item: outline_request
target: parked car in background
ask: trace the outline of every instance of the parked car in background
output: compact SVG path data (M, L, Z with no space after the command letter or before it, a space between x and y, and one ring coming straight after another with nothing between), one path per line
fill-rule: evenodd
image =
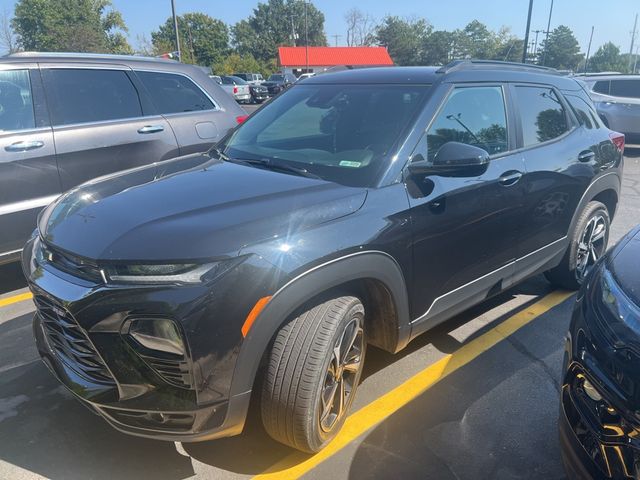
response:
M251 99L253 103L261 103L270 98L269 91L268 93L268 88L262 85L249 85L251 95Z
M262 75L258 73L234 73L233 76L240 78L244 80L250 85L258 85L263 83L264 79Z
M316 75L316 73L303 73L298 77L296 81L298 82L308 78L310 78Z
M17 259L24 243L34 228L38 212L65 191L92 178L186 154L205 151L237 124L236 117L245 114L201 69L168 60L108 55L35 53L21 53L0 58L0 243L0 264Z
M237 102L242 103L249 103L252 97L248 83L242 79L237 77L231 76L221 76L221 87L231 95Z
M570 479L625 479L638 478L638 459L640 455L640 445L637 440L640 436L640 323L640 228L635 228L601 259L591 273L578 294L566 343L564 357L559 426L563 460ZM603 233L595 223L591 238Z
M296 82L296 78L293 74L288 73L284 74L272 74L267 81L262 84L264 86L268 88L268 93L272 96L276 95L286 89L292 85Z
M215 82L220 85L222 84L222 80L220 76L216 75L209 75L210 78Z
M640 147L640 75L604 74L606 75L590 75L578 77L589 85L589 93L595 104L598 113L608 127L625 135L627 146L635 146Z
M588 95L576 81L540 67L489 62L459 61L445 67L400 67L352 70L310 78L274 98L202 157L204 164L165 176L147 168L87 184L61 197L41 215L38 228L23 251L23 268L37 306L33 329L40 354L61 382L117 429L131 434L172 441L208 440L241 433L251 405L260 404L263 426L274 439L305 452L317 452L335 437L346 420L361 377L368 343L395 354L413 339L472 306L541 271L562 288L579 288L604 252L620 192L625 137L606 128L596 115Z

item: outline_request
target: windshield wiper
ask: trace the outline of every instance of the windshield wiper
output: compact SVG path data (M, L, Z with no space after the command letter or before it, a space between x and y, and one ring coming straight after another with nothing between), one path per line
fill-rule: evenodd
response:
M231 159L217 147L211 147L210 152L214 153L217 158L221 160L227 161L231 161Z
M242 159L226 157L227 158L219 157L226 161L248 165L251 165L270 170L275 170L287 172L310 178L321 179L318 175L314 174L303 168L293 166L288 164L277 162L273 159L268 158L254 159Z

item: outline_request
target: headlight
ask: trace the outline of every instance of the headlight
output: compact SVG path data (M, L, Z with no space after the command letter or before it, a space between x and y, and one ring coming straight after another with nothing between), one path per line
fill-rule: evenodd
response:
M601 284L601 295L602 303L615 319L620 322L616 326L617 321L609 325L612 330L618 334L618 338L623 338L618 330L625 327L640 335L640 310L619 286L609 271L604 270L600 280Z
M121 332L129 335L144 347L151 350L184 356L185 350L183 339L177 326L172 320L160 318L139 318L126 323Z
M188 284L199 283L210 278L214 278L219 272L220 262L203 264L173 264L121 265L109 266L104 269L109 282L122 283L184 283Z

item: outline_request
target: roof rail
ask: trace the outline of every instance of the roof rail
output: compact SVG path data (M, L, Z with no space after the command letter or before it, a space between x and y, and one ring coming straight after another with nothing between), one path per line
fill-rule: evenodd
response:
M559 73L555 68L523 63L493 60L461 59L459 60L455 60L437 70L436 73L440 73L444 74L463 69L467 67L471 67L475 65L500 66L512 67L530 70L536 70L547 73L555 74Z
M160 61L175 62L175 60L168 59L160 57L152 57L132 55L112 54L85 53L71 52L37 52L29 51L27 52L19 52L7 55L5 55L5 58L28 58L32 57L55 58L73 58L84 59L129 60L156 62Z

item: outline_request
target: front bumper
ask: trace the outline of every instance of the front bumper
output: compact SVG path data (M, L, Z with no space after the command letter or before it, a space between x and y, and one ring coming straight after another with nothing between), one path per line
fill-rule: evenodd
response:
M239 434L243 429L251 396L251 388L234 388L234 380L241 385L251 384L251 380L234 376L236 361L241 341L240 325L253 304L243 306L237 292L223 282L216 284L216 293L201 285L190 287L162 286L121 288L94 284L72 276L49 265L37 265L32 255L34 238L24 248L23 269L38 308L33 321L33 331L39 353L43 361L60 382L84 404L118 430L134 435L170 441L202 441ZM181 326L188 351L186 360L191 380L183 385L177 385L137 350L120 330L127 317L157 315L173 319ZM252 274L260 276L248 260L242 268L253 268ZM231 271L230 276L243 274Z
M561 396L559 428L562 455L569 478L589 478L640 479L640 413L633 407L635 390L625 370L636 362L629 352L617 350L607 343L602 336L593 330L593 316L600 314L583 298L578 302L574 311L570 333L566 342L564 375ZM594 387L596 391L596 400L584 387L585 383Z

